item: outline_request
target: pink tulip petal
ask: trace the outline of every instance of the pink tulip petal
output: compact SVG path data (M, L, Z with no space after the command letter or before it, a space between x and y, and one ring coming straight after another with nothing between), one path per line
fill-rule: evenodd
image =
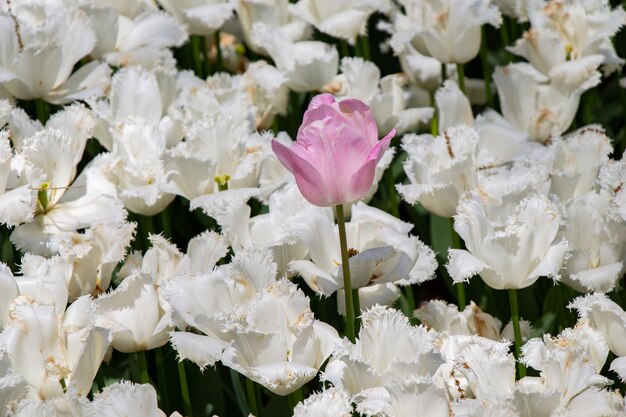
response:
M343 100L338 103L339 110L343 113L352 113L356 112L361 113L366 113L371 111L369 105L358 99L349 98Z
M286 146L276 140L272 140L272 149L280 161L288 170L294 174L297 185L301 193L307 200L316 205L321 206L328 206L332 205L332 199L329 194L328 189L319 172L306 160L302 158Z
M334 96L330 94L326 93L322 94L319 94L312 98L311 102L310 102L306 112L308 112L317 108L321 105L323 104L330 105L334 104L336 101Z
M369 106L358 99L347 99L337 103L332 95L324 94L314 97L304 115L302 124L298 130L297 141L288 147L276 141L272 141L272 147L279 160L294 174L297 184L304 197L312 203L321 206L329 206L361 199L369 190L373 181L376 166L395 134L395 129L388 133L382 140L378 141L378 130Z
M388 148L390 142L395 133L395 129L394 129L380 141L375 145L364 164L354 173L350 180L348 188L350 191L351 197L349 201L355 201L363 197L369 190L373 182L375 173L376 166L384 153Z
M368 160L351 178L348 186L349 192L346 197L346 202L352 202L360 199L368 192L373 183L375 172L376 160Z
M396 129L394 127L388 134L379 141L380 146L385 148L378 152L379 153L376 161L379 162L382 157L384 153L388 148L391 140L392 140L396 133ZM371 151L374 152L374 149Z

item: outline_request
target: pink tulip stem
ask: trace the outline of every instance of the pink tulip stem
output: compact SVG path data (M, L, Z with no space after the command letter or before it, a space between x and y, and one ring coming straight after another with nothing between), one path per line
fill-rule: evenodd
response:
M522 342L520 326L519 315L518 299L517 294L517 289L509 289L508 292L510 305L512 324L513 322L514 336L515 339L514 344L514 355L517 362L518 377L521 379L526 376L526 370L523 364L520 360L521 348Z
M338 225L342 262L342 266L344 285L346 320L345 334L351 342L355 342L355 314L351 282L348 251L344 216L343 203L335 206Z

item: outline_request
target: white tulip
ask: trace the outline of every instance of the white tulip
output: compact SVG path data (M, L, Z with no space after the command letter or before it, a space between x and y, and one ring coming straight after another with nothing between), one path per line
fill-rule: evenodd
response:
M601 166L607 163L609 155L613 149L609 139L602 128L595 125L590 125L577 130L562 137L552 138L549 149L543 149L544 154L551 154L550 179L550 192L556 194L562 202L567 203L573 199L593 190Z
M148 68L154 68L174 60L168 48L180 46L187 40L187 33L184 27L172 16L153 7L148 6L146 2L138 2L136 6L125 10L112 10L108 2L105 7L92 7L85 10L92 15L91 22L98 35L98 41L92 56L103 59L113 66L129 66L138 65Z
M19 224L31 221L35 214L33 209L36 203L36 194L28 184L19 184L19 178L27 168L21 164L17 164L19 158L14 156L10 145L9 136L9 131L5 130L0 130L0 192L0 222L10 226L15 226ZM12 126L8 125L12 132Z
M359 202L353 206L351 222L345 223L349 250L352 254L349 261L351 274L352 288L363 288L380 284L409 285L426 281L432 279L436 264L434 252L409 233L411 226L379 210ZM343 273L341 268L338 236L334 222L325 213L317 211L298 219L297 233L308 249L311 260L294 260L289 265L290 269L300 274L311 288L318 293L329 296L343 287ZM381 303L384 299L371 297L367 304L361 304L364 309L377 302ZM394 290L394 298L386 301L393 301L399 294ZM377 293L384 296L386 291Z
M432 300L414 311L414 316L419 319L422 324L439 332L447 332L453 335L476 335L493 340L499 340L502 323L498 319L482 311L473 301L460 312L455 304L449 304L441 300Z
M623 337L626 337L626 312L616 303L610 300L606 295L599 293L595 293L582 297L576 298L568 307L576 309L580 318L588 320L592 327L599 331L613 353L620 357L626 356L626 346L622 343Z
M223 358L222 362L227 366L239 372L278 395L288 395L315 377L320 367L330 355L339 338L335 329L325 323L313 319L313 314L309 308L309 300L295 285L285 279L268 285L249 305L245 317L246 328L233 335L232 346L234 353Z
M417 129L418 124L427 122L432 118L434 111L432 108L418 106L414 97L418 90L411 86L407 85L407 80L405 76L401 74L393 74L383 77L380 81L380 86L381 92L372 99L371 104L372 113L377 122L380 131L386 131L396 128L399 135Z
M414 26L415 35L419 38L414 44L420 52L438 59L440 62L462 64L469 62L478 54L481 41L481 26L487 23L498 28L502 20L498 8L488 0L447 0L443 1L429 0L420 2L413 0L407 0L401 2L406 12L406 17Z
M189 33L196 35L209 35L219 30L232 15L234 5L231 2L218 0L208 0L199 2L194 0L158 0L160 5L180 22L186 26Z
M257 41L254 35L254 30L255 24L260 23L269 27L277 31L277 35L292 42L302 41L310 37L312 31L310 25L295 16L288 11L291 2L285 0L236 0L236 10L243 33L243 37L247 46L257 53L267 55L264 43Z
M21 204L31 204L23 210L35 214L32 220L15 228L11 235L11 239L17 247L38 254L51 254L57 252L53 240L60 236L66 236L80 229L87 228L97 224L121 222L127 215L117 200L114 188L92 167L86 167L76 179L77 166L82 158L87 139L90 137L94 124L90 113L81 106L73 106L54 115L48 122L45 128L35 124L28 128L18 130L15 143L22 161L22 174L15 185L30 188L35 198L22 200ZM14 122L24 126L26 120L19 121L14 118ZM7 217L13 217L9 212Z
M96 300L100 313L96 319L97 325L112 330L113 338L111 344L116 350L126 353L148 350L161 346L167 343L169 333L173 328L170 323L171 320L160 305L157 289L151 278L148 274L137 271L130 276L125 278L122 282L114 291L100 296Z
M626 14L622 8L611 9L608 1L602 0L583 2L578 2L570 0L552 0L545 2L529 2L528 13L531 27L509 50L514 53L528 59L533 66L545 74L549 73L551 69L570 60L574 61L591 55L600 54L606 76L617 69L623 64L624 60L618 57L610 40L620 29L624 24Z
M157 393L152 385L148 384L137 385L125 380L106 387L103 391L95 395L94 400L90 403L84 405L82 409L84 415L99 417L123 417L127 416L142 417L165 417L165 414L158 408Z
M385 388L386 384L432 374L445 360L435 348L435 332L427 330L424 326L411 326L407 318L398 311L380 306L376 306L362 313L362 322L358 337L354 345L345 339L337 345L323 375L323 380L331 382L334 386L347 392L357 404L357 410L361 411L365 408L372 415L383 410L390 405L390 394Z
M391 409L395 417L425 416L446 417L452 414L451 406L446 392L431 381L426 378L403 381L393 381L384 386L389 393Z
M289 7L290 12L304 21L314 26L320 31L336 38L347 40L349 44L354 45L357 37L365 35L366 31L366 25L370 15L375 11L374 2L369 2L353 0L339 0L331 2L320 0L299 0L296 4Z
M20 295L27 295L37 302L52 305L60 312L65 311L69 298L68 283L73 271L73 266L71 260L66 257L56 256L48 258L30 254L26 254L22 259L22 263L21 268L22 276L17 277L17 283Z
M524 22L528 21L528 5L532 0L493 0L499 7L502 13L507 16L520 22Z
M539 160L544 160L547 153L544 146L537 142L529 140L529 135L527 132L520 130L494 110L488 109L476 117L475 122L475 127L479 133L478 162L480 167L498 166L516 160L528 160L536 162L538 157L545 155Z
M611 197L611 205L610 210L613 217L621 220L626 221L626 187L623 186L626 182L626 159L623 158L619 160L609 160L605 165L601 167L598 180L601 187L607 191Z
M3 52L0 58L0 83L7 92L16 98L29 100L40 98L51 103L62 104L102 94L110 84L110 70L107 65L92 61L72 74L73 66L93 50L96 42L96 36L86 15L73 7L48 8L42 7L37 11L45 16L40 22L32 22L21 12L16 15L0 14L0 36Z
M289 88L297 92L307 92L321 89L337 74L339 56L335 47L319 41L311 41L293 42L280 36L278 32L258 23L253 28L253 36L256 42L262 45L266 49L278 68L287 75Z
M587 58L576 61L576 65L584 67L575 73L573 79L567 78L567 73L554 74L550 77L543 75L529 64L523 63L510 64L505 67L497 67L494 74L494 78L499 96L503 115L515 128L528 133L533 140L545 142L551 137L563 133L572 122L576 113L582 93L599 83L600 75L596 70L600 62L594 55Z
M267 137L260 134L249 134L245 126L241 125L238 120L224 115L217 114L204 117L197 120L189 127L186 139L171 149L170 154L175 157L196 158L210 163L214 170L215 188L224 189L236 189L256 186L260 175L261 163L270 151L270 142Z
M438 129L442 132L449 128L459 124L464 124L470 126L474 126L474 118L470 102L454 81L446 80L442 87L437 90L435 97L439 117L438 120Z
M420 203L428 210L442 217L450 217L455 214L459 200L463 194L473 190L477 184L475 155L478 142L478 134L475 129L464 125L460 125L444 131L442 135L435 138L431 135L417 135L411 134L403 137L403 149L408 153L408 157L404 164L404 169L411 184L398 184L396 188L406 202L411 204Z
M168 111L175 97L175 78L171 72L164 69L151 71L135 66L122 69L116 72L112 79L112 85L107 99L97 100L91 100L90 105L98 119L98 123L94 130L94 137L108 150L112 149L113 141L111 129L124 122L127 118L138 117L153 125L157 125L165 137L166 146L171 147L183 138L182 124L179 118L174 115L169 115Z
M497 213L507 207L488 207L476 199L465 199L459 204L458 213L454 219L454 228L465 243L467 250L450 249L447 268L454 282L464 282L474 275L479 274L485 283L495 289L520 289L532 285L540 276L548 276L556 280L560 279L559 272L568 249L567 240L556 240L561 218L555 206L544 196L534 195L523 200L513 210ZM507 219L502 225L493 222L492 218L498 216Z
M516 401L521 409L529 407L535 414L543 410L550 415L560 414L571 415L618 415L623 408L623 401L616 400L614 392L601 389L613 382L598 374L606 359L608 352L606 345L598 333L582 324L573 329L568 328L555 338L545 335L543 340L534 339L526 343L522 348L523 362L541 372L541 377L526 377L520 381L521 387L516 393Z
M5 324L9 318L9 311L11 303L19 294L17 283L11 271L7 265L1 262L0 267L0 331L3 329Z
M376 95L380 93L378 85L381 78L381 73L376 64L370 61L366 61L359 57L345 57L341 59L340 68L341 73L334 78L324 89L338 98L355 98L366 102L371 103Z
M623 223L612 220L609 215L609 205L610 197L607 192L597 192L591 191L571 201L566 208L567 221L564 228L563 235L571 245L571 254L564 264L562 281L579 291L594 291L605 292L612 291L620 278L624 267L623 263L626 256L626 243L623 238L626 231L626 227Z
M94 167L100 170L117 190L117 194L125 206L131 211L145 215L152 215L160 212L173 200L175 196L163 190L167 181L167 175L164 169L163 157L165 150L165 138L163 133L157 126L137 117L130 117L111 130L113 142L112 151L102 155L94 160Z
M294 417L347 417L352 415L352 408L350 400L346 392L336 388L330 388L317 393L310 395L303 401L297 404L294 408Z
M73 265L71 275L68 282L70 302L83 295L91 294L95 296L107 290L111 281L113 270L124 257L133 237L136 227L136 223L121 223L119 224L102 224L86 230L84 234L74 233L68 236L63 236L53 243L58 249L61 256L70 258Z
M268 213L250 217L251 208L243 202L239 204L224 204L220 209L212 215L220 225L235 253L252 248L263 248L268 250L272 253L274 262L277 264L279 276L293 275L287 265L294 260L302 260L307 256L308 250L302 238L297 235L296 228L301 221L314 213L323 213L330 219L332 215L330 210L313 206L302 197L293 181L271 194L268 203Z
M94 325L94 318L96 307L93 301L86 297L78 300L68 308L63 319L63 310L50 305L38 303L26 296L20 296L12 306L11 318L1 335L4 347L14 367L31 387L40 400L51 399L63 396L66 387L79 395L84 396L90 391L92 383L110 342L109 331Z
M249 250L235 255L231 263L219 267L211 272L206 271L195 271L195 273L178 275L174 280L164 282L162 293L164 298L171 306L175 315L187 325L198 329L202 334L179 331L174 332L169 336L181 359L190 359L202 369L213 364L222 359L225 353L231 353L230 344L232 333L228 330L235 325L235 319L240 320L248 304L266 287L276 281L276 266L271 261L267 252Z
M287 79L284 73L273 66L264 61L260 60L250 64L243 75L249 86L247 91L251 97L251 101L257 109L256 116L256 128L259 130L268 129L276 115L285 115L287 111L288 101L288 94Z

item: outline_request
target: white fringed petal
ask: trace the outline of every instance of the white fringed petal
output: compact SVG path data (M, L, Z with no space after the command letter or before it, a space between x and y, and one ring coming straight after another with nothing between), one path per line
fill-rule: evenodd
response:
M187 332L181 332L177 331L170 334L170 340L174 349L176 350L179 360L183 360L188 359L195 363L202 371L208 366L212 366L223 358L226 350L230 347L230 343L214 337L195 334Z

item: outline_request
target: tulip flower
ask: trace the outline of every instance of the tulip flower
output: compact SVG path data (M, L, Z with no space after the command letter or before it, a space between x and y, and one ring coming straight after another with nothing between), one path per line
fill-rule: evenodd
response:
M354 341L354 308L351 291L351 284L343 205L359 200L367 194L373 183L377 164L382 157L395 133L395 128L379 142L377 125L368 105L357 99L347 99L337 103L331 94L322 94L313 98L303 118L303 122L298 131L296 142L290 148L275 140L272 141L272 148L277 157L294 176L300 192L312 204L324 207L335 206L338 222L338 228L342 260L347 323L346 332L349 339Z
M376 165L388 147L391 139L395 133L395 128L379 142L376 124L368 105L356 99L347 99L337 103L331 94L322 94L313 98L304 116L303 123L298 131L296 142L289 148L275 139L272 143L272 149L286 168L294 174L299 190L308 201L319 206L333 206L358 200L368 192L373 182Z

